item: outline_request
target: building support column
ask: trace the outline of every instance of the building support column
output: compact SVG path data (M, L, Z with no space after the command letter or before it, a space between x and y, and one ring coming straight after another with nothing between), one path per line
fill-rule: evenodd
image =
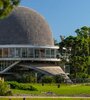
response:
M33 47L33 58L35 58L35 49Z
M22 47L20 50L20 56L22 59Z

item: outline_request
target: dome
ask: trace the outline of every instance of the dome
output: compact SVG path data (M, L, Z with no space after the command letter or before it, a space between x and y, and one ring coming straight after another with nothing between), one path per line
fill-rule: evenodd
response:
M18 7L14 9L10 15L6 18L2 20L0 20L0 45L15 44L29 45L44 46L52 46L54 45L54 41L53 40L51 31L48 24L42 16L35 11L31 9L23 7Z

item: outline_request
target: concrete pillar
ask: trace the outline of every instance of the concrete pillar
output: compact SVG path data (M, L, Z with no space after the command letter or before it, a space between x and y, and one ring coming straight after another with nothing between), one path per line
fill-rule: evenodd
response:
M28 49L27 47L25 53L26 51L26 59L28 56Z
M10 48L8 48L8 57L10 57Z
M20 50L20 56L22 59L22 47Z
M14 48L14 57L16 57L16 48Z
M55 49L55 59L57 55L57 49Z
M33 47L33 58L35 58L35 49Z
M45 50L45 59L46 57L46 48Z

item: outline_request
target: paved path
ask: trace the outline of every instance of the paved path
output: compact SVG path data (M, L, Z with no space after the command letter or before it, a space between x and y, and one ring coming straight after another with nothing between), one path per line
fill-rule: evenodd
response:
M69 96L71 97L67 96L0 96L0 98L86 98L90 99L90 97L73 97Z

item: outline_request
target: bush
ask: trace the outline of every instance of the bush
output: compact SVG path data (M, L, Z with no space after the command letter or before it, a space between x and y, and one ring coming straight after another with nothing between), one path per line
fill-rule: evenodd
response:
M64 79L62 75L57 75L55 76L54 77L55 83L59 83L64 82Z
M22 75L22 76L18 81L18 82L27 83L35 83L35 73L26 73Z
M53 78L54 77L48 76L44 76L42 79L42 83L52 83L54 81Z
M16 89L25 90L36 91L37 89L29 84L20 83L16 82L8 82L8 83L12 89Z
M0 96L8 96L12 95L12 91L10 89L9 85L5 83L1 82L0 83Z

